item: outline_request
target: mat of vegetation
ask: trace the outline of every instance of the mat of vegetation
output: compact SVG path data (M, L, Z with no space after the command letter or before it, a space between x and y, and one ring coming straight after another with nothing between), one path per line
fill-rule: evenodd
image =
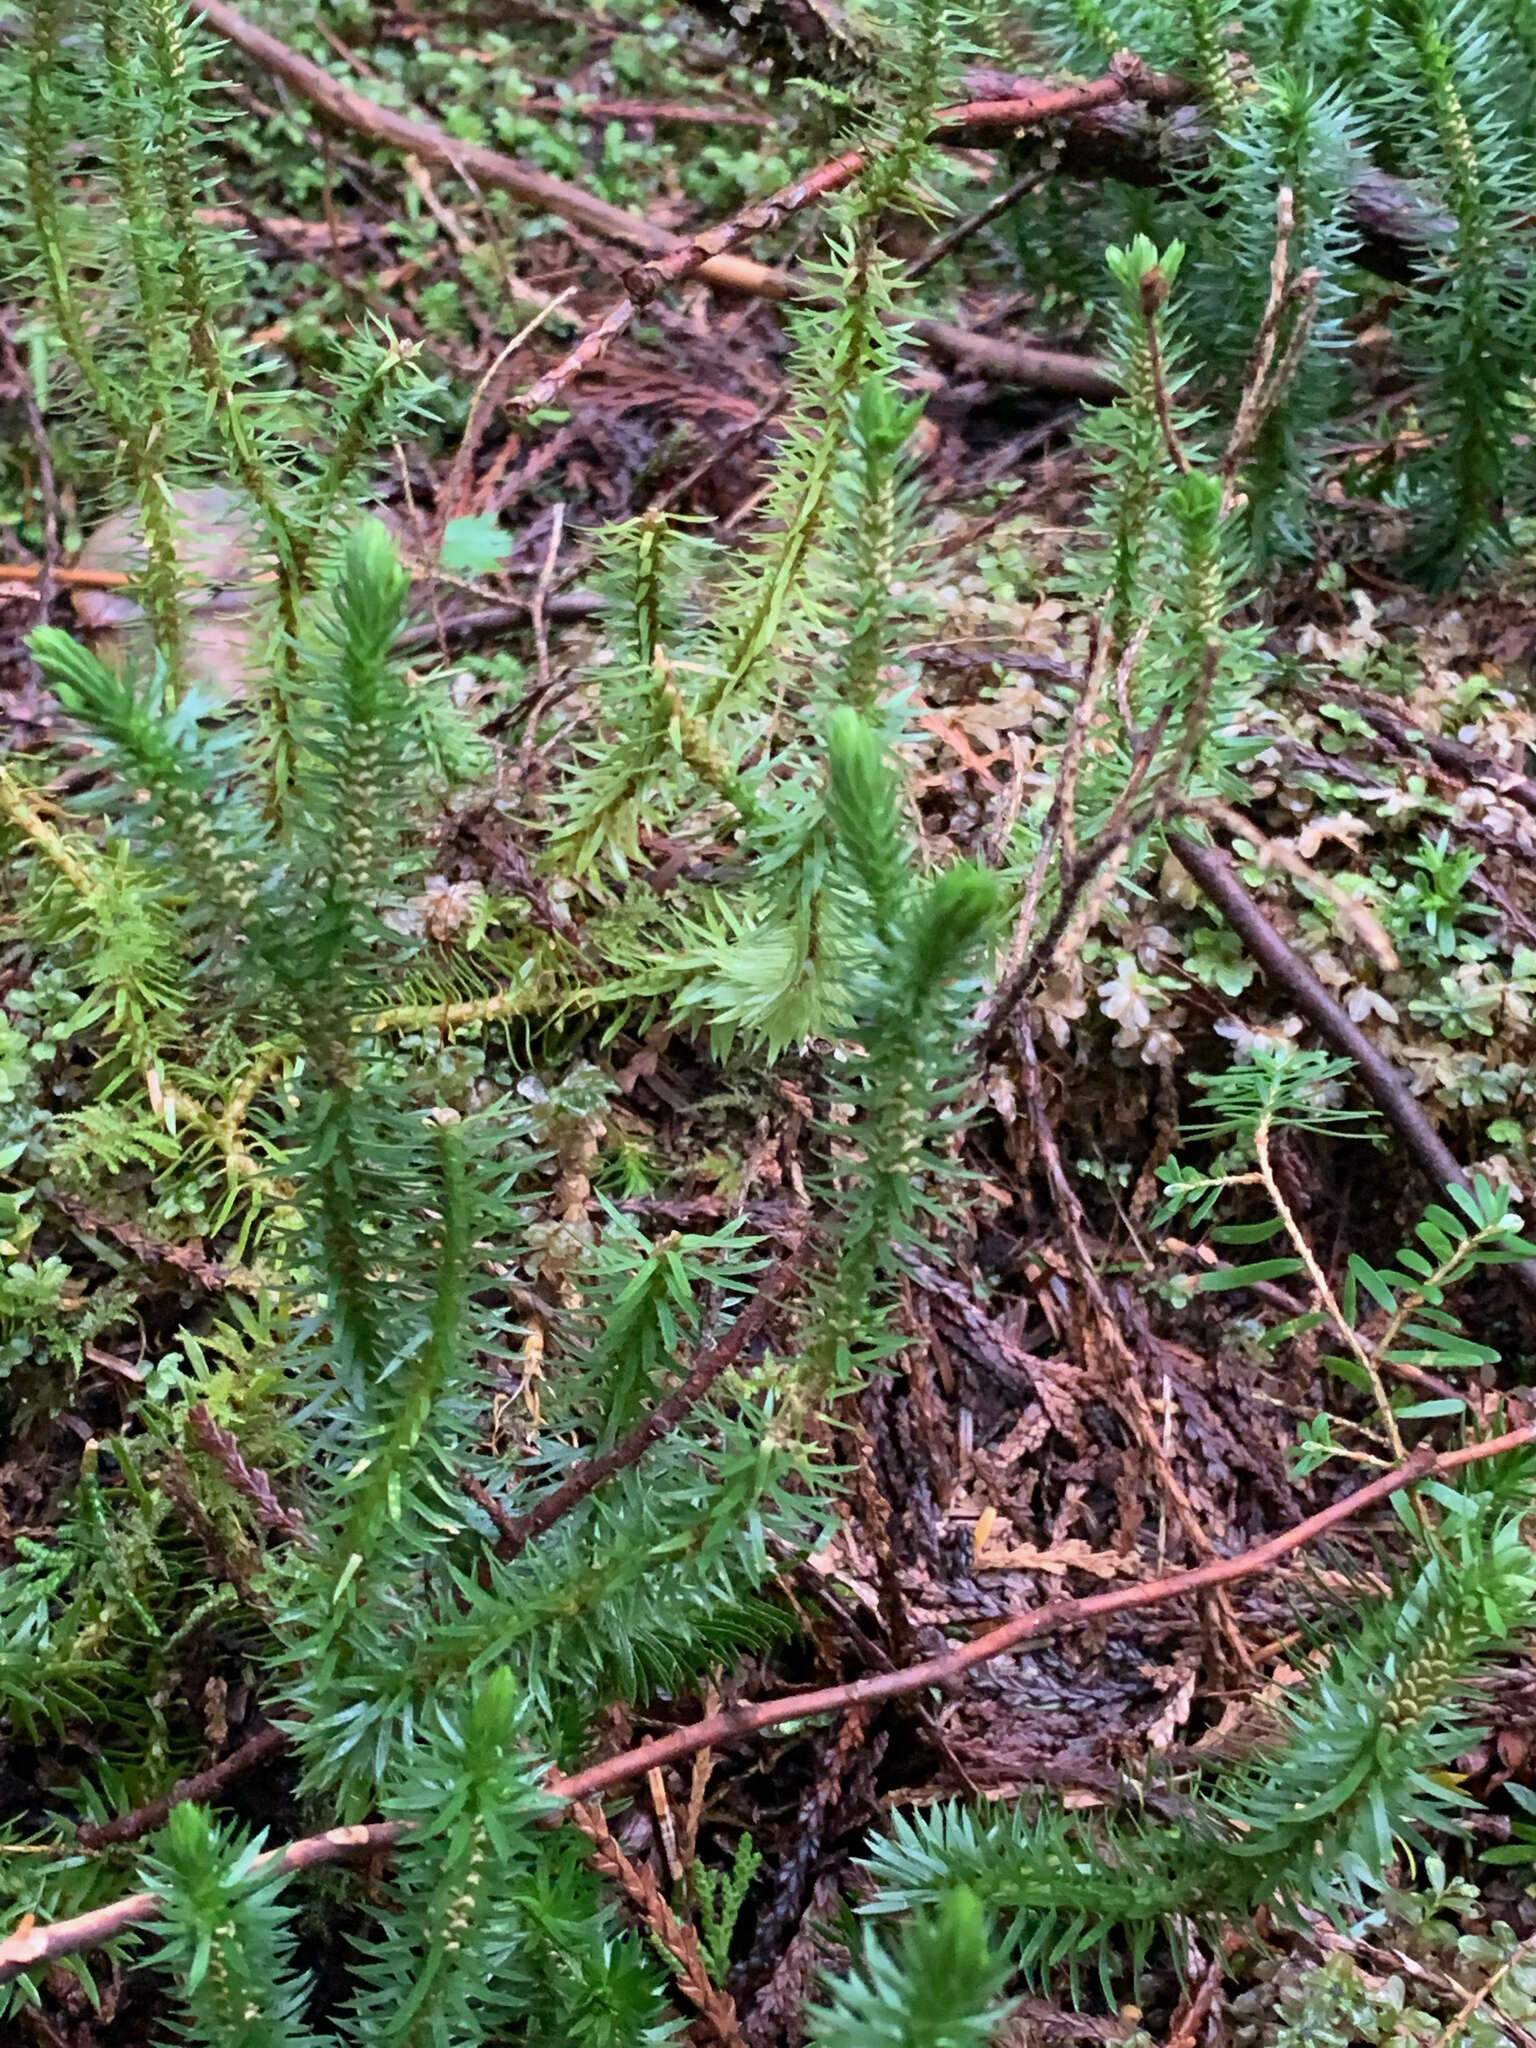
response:
M1527 0L959 0L251 0L13 0L0 19L5 284L0 345L0 2038L67 2048L716 2044L789 2047L1492 2048L1536 2042L1536 1421L1528 1365L1536 1332L1536 777L1536 19Z

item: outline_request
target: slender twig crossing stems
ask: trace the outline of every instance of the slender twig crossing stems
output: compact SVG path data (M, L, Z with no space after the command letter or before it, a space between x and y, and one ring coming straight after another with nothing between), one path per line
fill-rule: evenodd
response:
M227 1785L285 1751L289 1742L284 1730L269 1725L219 1762L192 1777L178 1781L167 1794L106 1822L82 1824L77 1831L78 1842L87 1850L132 1842L162 1826L173 1807L189 1802L205 1803L215 1798Z
M514 1558L573 1510L609 1478L639 1462L647 1449L677 1425L699 1402L762 1327L795 1272L797 1261L792 1255L765 1273L754 1297L721 1340L700 1358L685 1380L611 1451L577 1464L557 1488L503 1532L496 1547L502 1560Z
M963 1645L922 1662L841 1685L726 1709L573 1775L551 1779L550 1790L562 1800L591 1796L694 1753L786 1722L839 1711L943 1685L1037 1637L1073 1625L1155 1605L1238 1581L1263 1571L1404 1488L1536 1442L1536 1424L1442 1454L1425 1449L1287 1531L1251 1549L1170 1576L1084 1597L1056 1599L1006 1622Z
M1530 1425L1441 1454L1425 1449L1280 1535L1243 1552L1171 1576L1080 1598L1053 1600L937 1657L845 1684L727 1708L568 1777L553 1776L547 1789L562 1805L598 1794L662 1766L760 1730L940 1686L1034 1638L1079 1623L1160 1604L1255 1575L1409 1486L1536 1443L1536 1425ZM27 1918L0 1946L0 1985L41 1964L103 1945L158 1916L160 1900L142 1891L86 1914L40 1927ZM398 1822L334 1829L269 1852L256 1866L294 1872L388 1849L407 1838L410 1830Z

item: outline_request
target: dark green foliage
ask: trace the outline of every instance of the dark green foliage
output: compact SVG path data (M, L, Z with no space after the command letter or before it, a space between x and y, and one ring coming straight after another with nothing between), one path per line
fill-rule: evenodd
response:
M241 255L202 226L201 49L174 0L29 0L10 87L23 130L29 276L99 440L98 484L138 506L150 653L117 669L56 629L32 637L42 674L96 751L93 793L60 828L24 778L0 770L0 811L28 869L19 926L38 963L6 1026L5 1218L26 1251L32 1199L99 1169L157 1174L251 1266L161 1360L120 1438L87 1447L45 1546L25 1537L0 1581L0 1715L22 1739L70 1740L87 1759L2 1874L17 1911L83 1910L130 1882L127 1856L81 1857L73 1827L167 1791L194 1745L168 1708L168 1674L191 1639L240 1664L291 1738L315 1826L383 1817L403 1830L387 1894L368 1893L326 2025L364 2044L659 2044L676 2034L656 1959L588 1870L586 1841L552 1822L548 1772L589 1754L598 1717L685 1692L798 1626L779 1589L834 1521L848 1397L908 1346L898 1277L954 1228L965 1090L961 1055L1014 875L932 853L908 789L903 655L924 572L900 270L880 244L887 214L935 214L926 136L969 54L964 9L918 0L878 8L864 181L838 208L813 300L794 312L793 389L755 543L728 555L660 512L607 536L608 644L578 741L549 755L547 866L580 900L580 933L503 936L492 974L429 936L422 901L442 797L484 764L472 733L397 656L412 583L383 524L355 517L358 480L401 423L416 384L409 351L380 333L338 350L324 402L255 373L235 334ZM1340 399L1343 324L1357 292L1347 201L1364 149L1401 156L1413 99L1430 108L1452 234L1415 279L1403 331L1431 378L1433 430L1403 502L1441 561L1485 553L1529 488L1518 425L1530 335L1529 228L1515 215L1530 113L1493 75L1518 20L1418 1L1288 0L1239 22L1224 0L1072 0L1050 25L1084 63L1128 44L1199 82L1212 166L1168 200L1180 241L1133 232L1111 251L1110 345L1123 395L1093 415L1092 540L1069 571L1095 664L1070 845L1043 840L1049 794L1018 830L1042 915L1070 915L1080 849L1101 831L1136 888L1177 806L1241 798L1269 656L1243 605L1253 566L1309 540L1308 470ZM1274 1716L1247 1763L1178 1785L1184 1816L934 1809L873 1849L874 1912L913 1915L894 1944L876 1933L813 2019L821 2048L981 2048L1006 2019L1011 1986L1136 1971L1171 1928L1350 1904L1460 1817L1447 1768L1474 1737L1466 1686L1531 1621L1530 1471L1511 1463L1473 1491L1425 1488L1406 1512L1414 1562ZM812 1204L794 1303L644 1455L524 1547L504 1528L643 1421L746 1310L769 1252L742 1224L663 1234L588 1197L626 1179L569 1144L621 1085L564 1059L555 1028L493 1060L476 1033L526 1003L568 1020L697 1034L726 1112L760 1103L764 1073L788 1055ZM144 1863L163 1910L158 1959L205 2048L308 2048L319 1992L294 1968L295 1914L254 1839L183 1805ZM1432 1207L1391 1265L1352 1258L1326 1367L1375 1391L1379 1359L1450 1372L1493 1361L1443 1305L1451 1286L1527 1252L1507 1198L1483 1179ZM265 648L234 707L210 691L187 636L180 490L232 478L260 536ZM1340 1133L1336 1062L1263 1054L1206 1086L1211 1168L1165 1165L1166 1212L1206 1223L1229 1188L1266 1181L1271 1130ZM112 1284L64 1309L65 1262L15 1258L0 1290L0 1365L55 1377L132 1305ZM1392 910L1408 951L1449 959L1465 941L1467 860L1428 840ZM706 1955L722 1978L759 1859L745 1836L732 1869L690 1873ZM106 1044L79 1104L51 1114L29 1058L95 1031ZM1213 1243L1293 1242L1223 1284L1311 1273L1284 1201L1270 1222L1216 1227ZM197 1436L198 1402L262 1464L266 1496ZM78 194L59 167L90 123L108 203ZM1270 306L1270 257L1282 190L1293 211L1284 303ZM1297 1447L1301 1472L1340 1452L1322 1415ZM1267 305L1272 363L1244 397ZM1388 1427L1447 1414L1403 1399Z
M144 1884L162 1900L160 1959L176 1978L190 2019L183 2036L203 2048L309 2048L316 2039L301 2022L309 1986L293 1971L291 1911L278 1900L283 1880L257 1864L263 1844L212 1820L201 1808L186 1803L173 1812L141 1874Z
M1369 165L1422 182L1428 233L1410 234L1412 290L1387 316L1403 354L1424 385L1423 442L1358 484L1409 515L1411 561L1445 580L1505 546L1509 516L1536 503L1536 470L1519 429L1536 305L1536 238L1526 201L1536 126L1527 10L1469 0L1266 0L1237 12L1206 0L1054 0L1047 17L1059 60L1096 69L1123 47L1199 82L1209 155L1187 178L1188 198L1156 203L1160 238L1175 232L1189 247L1195 285L1184 310L1209 391L1230 423L1268 285L1281 188L1294 196L1290 277L1316 269L1315 318L1244 473L1253 539L1260 554L1305 552L1326 514L1315 496L1315 470L1352 390L1341 352L1344 319L1376 305L1379 283L1356 266L1358 225L1349 218L1348 193ZM1078 222L1041 206L1040 229L1024 251L1045 280L1078 273L1082 243ZM1121 219L1146 229L1148 201L1124 194ZM1303 301L1290 299L1281 327L1294 333Z

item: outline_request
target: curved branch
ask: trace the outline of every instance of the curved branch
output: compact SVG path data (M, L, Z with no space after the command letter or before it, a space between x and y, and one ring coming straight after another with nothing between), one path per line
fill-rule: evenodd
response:
M1238 1554L1169 1577L1085 1597L1050 1601L941 1656L857 1681L724 1710L570 1776L553 1775L548 1790L563 1806L630 1781L659 1766L765 1728L939 1686L1035 1637L1088 1620L1161 1603L1252 1576L1408 1486L1536 1443L1536 1424L1448 1452L1423 1451L1271 1540ZM159 1900L143 1891L84 1915L39 1927L27 1921L0 1944L0 1985L12 1980L31 1967L100 1946L158 1916ZM397 1822L334 1829L269 1852L260 1862L289 1874L398 1845L410 1831Z

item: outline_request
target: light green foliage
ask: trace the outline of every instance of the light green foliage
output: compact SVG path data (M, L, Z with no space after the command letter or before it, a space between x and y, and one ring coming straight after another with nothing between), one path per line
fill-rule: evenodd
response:
M309 1984L293 1970L291 1912L279 1899L283 1879L258 1865L262 1844L212 1820L200 1807L185 1803L173 1812L141 1874L145 1885L161 1899L161 1960L176 1976L191 2023L187 2037L203 2048L309 2048L316 2039L301 2022Z
M1007 2015L1000 1996L1012 1971L1005 1951L990 1940L984 1910L975 1893L962 1884L947 1893L933 1913L919 1916L905 1929L899 1945L892 1951L873 1932L866 1937L861 1971L832 1987L832 2002L811 2014L816 2048L985 2048Z
M751 1883L765 1861L756 1849L749 1831L739 1837L731 1867L724 1871L696 1865L694 1875L699 1894L699 1913L702 1945L715 1978L724 1979L729 1968L731 1940Z
M1444 1203L1430 1204L1415 1230L1416 1243L1401 1247L1393 1264L1377 1266L1356 1251L1348 1256L1346 1283L1338 1297L1287 1319L1266 1333L1264 1343L1272 1348L1305 1331L1320 1330L1343 1342L1346 1355L1324 1351L1322 1362L1343 1381L1370 1389L1382 1405L1381 1365L1454 1378L1500 1362L1497 1350L1469 1338L1446 1298L1482 1270L1533 1256L1511 1191L1478 1174L1468 1187L1449 1185ZM1166 1193L1161 1218L1208 1221L1229 1191L1258 1183L1271 1136L1283 1129L1358 1135L1364 1114L1344 1107L1337 1095L1351 1063L1288 1046L1283 1049L1260 1048L1221 1075L1194 1077L1206 1118L1187 1133L1222 1147L1209 1170L1170 1159L1158 1171ZM1245 1248L1288 1237L1293 1253L1233 1264L1206 1274L1199 1285L1208 1293L1303 1274L1310 1256L1293 1217L1276 1202L1277 1187L1267 1187L1273 1213L1264 1221L1215 1225L1212 1244ZM1296 1458L1303 1474L1350 1452L1337 1438L1334 1418L1324 1411L1302 1428ZM1464 1404L1450 1395L1424 1400L1412 1386L1400 1386L1385 1403L1400 1420L1419 1420L1459 1411Z
M1462 0L1261 0L1238 11L1212 0L1053 0L1045 15L1053 55L1064 64L1097 70L1122 48L1199 82L1210 151L1178 196L1157 206L1158 230L1188 243L1194 283L1185 316L1229 422L1268 284L1281 188L1296 202L1289 276L1316 269L1315 321L1247 467L1248 521L1260 555L1304 553L1329 514L1305 493L1330 417L1345 407L1350 377L1341 359L1341 318L1375 303L1376 284L1352 264L1358 230L1346 201L1368 155L1377 168L1425 182L1421 219L1403 218L1412 283L1389 325L1423 382L1423 443L1382 468L1363 460L1350 486L1407 514L1409 556L1422 571L1445 579L1507 546L1509 515L1532 504L1536 473L1522 436L1536 266L1536 233L1523 202L1534 142L1529 9ZM1034 202L1017 247L1041 285L1081 274L1082 210L1047 192ZM1100 195L1090 202L1109 236L1147 227L1153 210L1140 195ZM1282 353L1302 303L1291 297L1282 313ZM1177 191L1184 166L1176 149L1170 167Z
M1443 1857L1425 1857L1417 1890L1383 1889L1379 1902L1353 1923L1352 1931L1379 1951L1390 1948L1403 1965L1394 1970L1366 1969L1346 1950L1315 1961L1303 1954L1260 1962L1257 1983L1232 2001L1238 2048L1402 2048L1443 2040L1448 2048L1500 2048L1512 2038L1508 2021L1520 2025L1536 2014L1536 1962L1505 1920L1488 1921L1489 1901L1467 1879L1448 1877Z
M927 875L910 828L885 670L901 609L887 587L910 541L912 405L900 396L888 261L875 245L873 201L848 208L835 255L841 307L804 316L802 388L777 474L785 527L744 566L712 578L686 531L648 520L615 543L613 663L590 752L557 795L556 857L612 902L593 936L622 954L623 889L653 827L735 833L744 883L721 897L754 928L800 923L815 986L795 1017L791 987L751 1019L717 1000L711 1024L785 1045L836 1019L850 1028L820 1146L843 1229L808 1264L809 1311L789 1357L748 1358L628 1470L519 1551L464 1488L470 1477L510 1516L536 1509L580 1455L614 1444L745 1307L765 1254L738 1226L660 1240L615 1217L524 1229L545 1182L604 1113L605 1088L513 1071L438 1043L431 998L477 996L463 952L447 972L411 910L442 761L469 757L453 714L409 681L393 651L410 582L381 523L348 518L348 487L394 402L389 345L359 364L316 462L272 455L220 323L218 265L186 216L197 194L188 44L175 9L139 0L107 20L100 58L120 93L114 174L129 224L122 262L164 418L156 486L209 458L237 469L272 541L280 619L249 715L230 716L200 689L165 592L157 659L119 671L58 630L33 636L44 676L93 742L120 886L145 898L174 978L108 964L111 870L87 819L60 833L17 792L5 811L37 865L36 942L58 910L69 1003L82 980L123 1047L110 1087L47 1135L55 1172L93 1143L127 1177L175 1167L182 1131L271 1192L252 1299L153 1364L144 1419L111 1489L83 1470L72 1523L0 1579L21 1661L46 1675L36 1706L6 1685L8 1715L101 1720L120 1663L150 1700L173 1646L200 1617L162 1499L139 1472L174 1470L241 1577L242 1617L269 1711L284 1714L316 1814L347 1821L382 1812L410 1830L391 1900L361 1939L347 2037L461 2048L505 2033L625 2048L670 2034L655 1964L604 1904L578 1836L542 1826L549 1762L572 1763L604 1708L684 1686L792 1626L771 1582L825 1537L833 1485L814 1407L889 1349L884 1285L948 1175L953 1062L998 887L966 863ZM254 2048L297 2024L287 1922L246 1841L190 1812L158 1843L147 1874L168 1909L164 1959L208 2048ZM709 900L693 890L640 925L645 975L618 958L597 999L710 1008L704 959ZM508 1444L487 1442L487 1389L522 1344L497 1278L526 1250L545 1261L566 1300L538 1330L548 1389ZM947 88L949 8L919 1L924 52L877 199L890 204L916 174L934 100ZM164 1790L181 1762L155 1705L123 1729L133 1769L102 1766L80 1796L92 1812ZM200 1400L290 1503L277 1535L186 1419ZM29 1906L110 1894L110 1859L82 1874L60 1826L27 1876ZM750 1845L708 1891L707 1937L721 1962L756 1863ZM11 1105L19 1157L43 1143L26 1030L18 1028ZM153 113L178 165L144 162L135 125ZM192 1062L193 1032L217 1051L218 1096ZM421 990L416 1029L373 1021ZM175 408L184 381L201 393L201 437ZM975 1939L947 1923L942 1939L981 1973ZM34 48L33 79L45 99L60 58ZM73 279L58 277L56 324L74 317ZM29 1333L46 1326L46 1303L17 1303Z

